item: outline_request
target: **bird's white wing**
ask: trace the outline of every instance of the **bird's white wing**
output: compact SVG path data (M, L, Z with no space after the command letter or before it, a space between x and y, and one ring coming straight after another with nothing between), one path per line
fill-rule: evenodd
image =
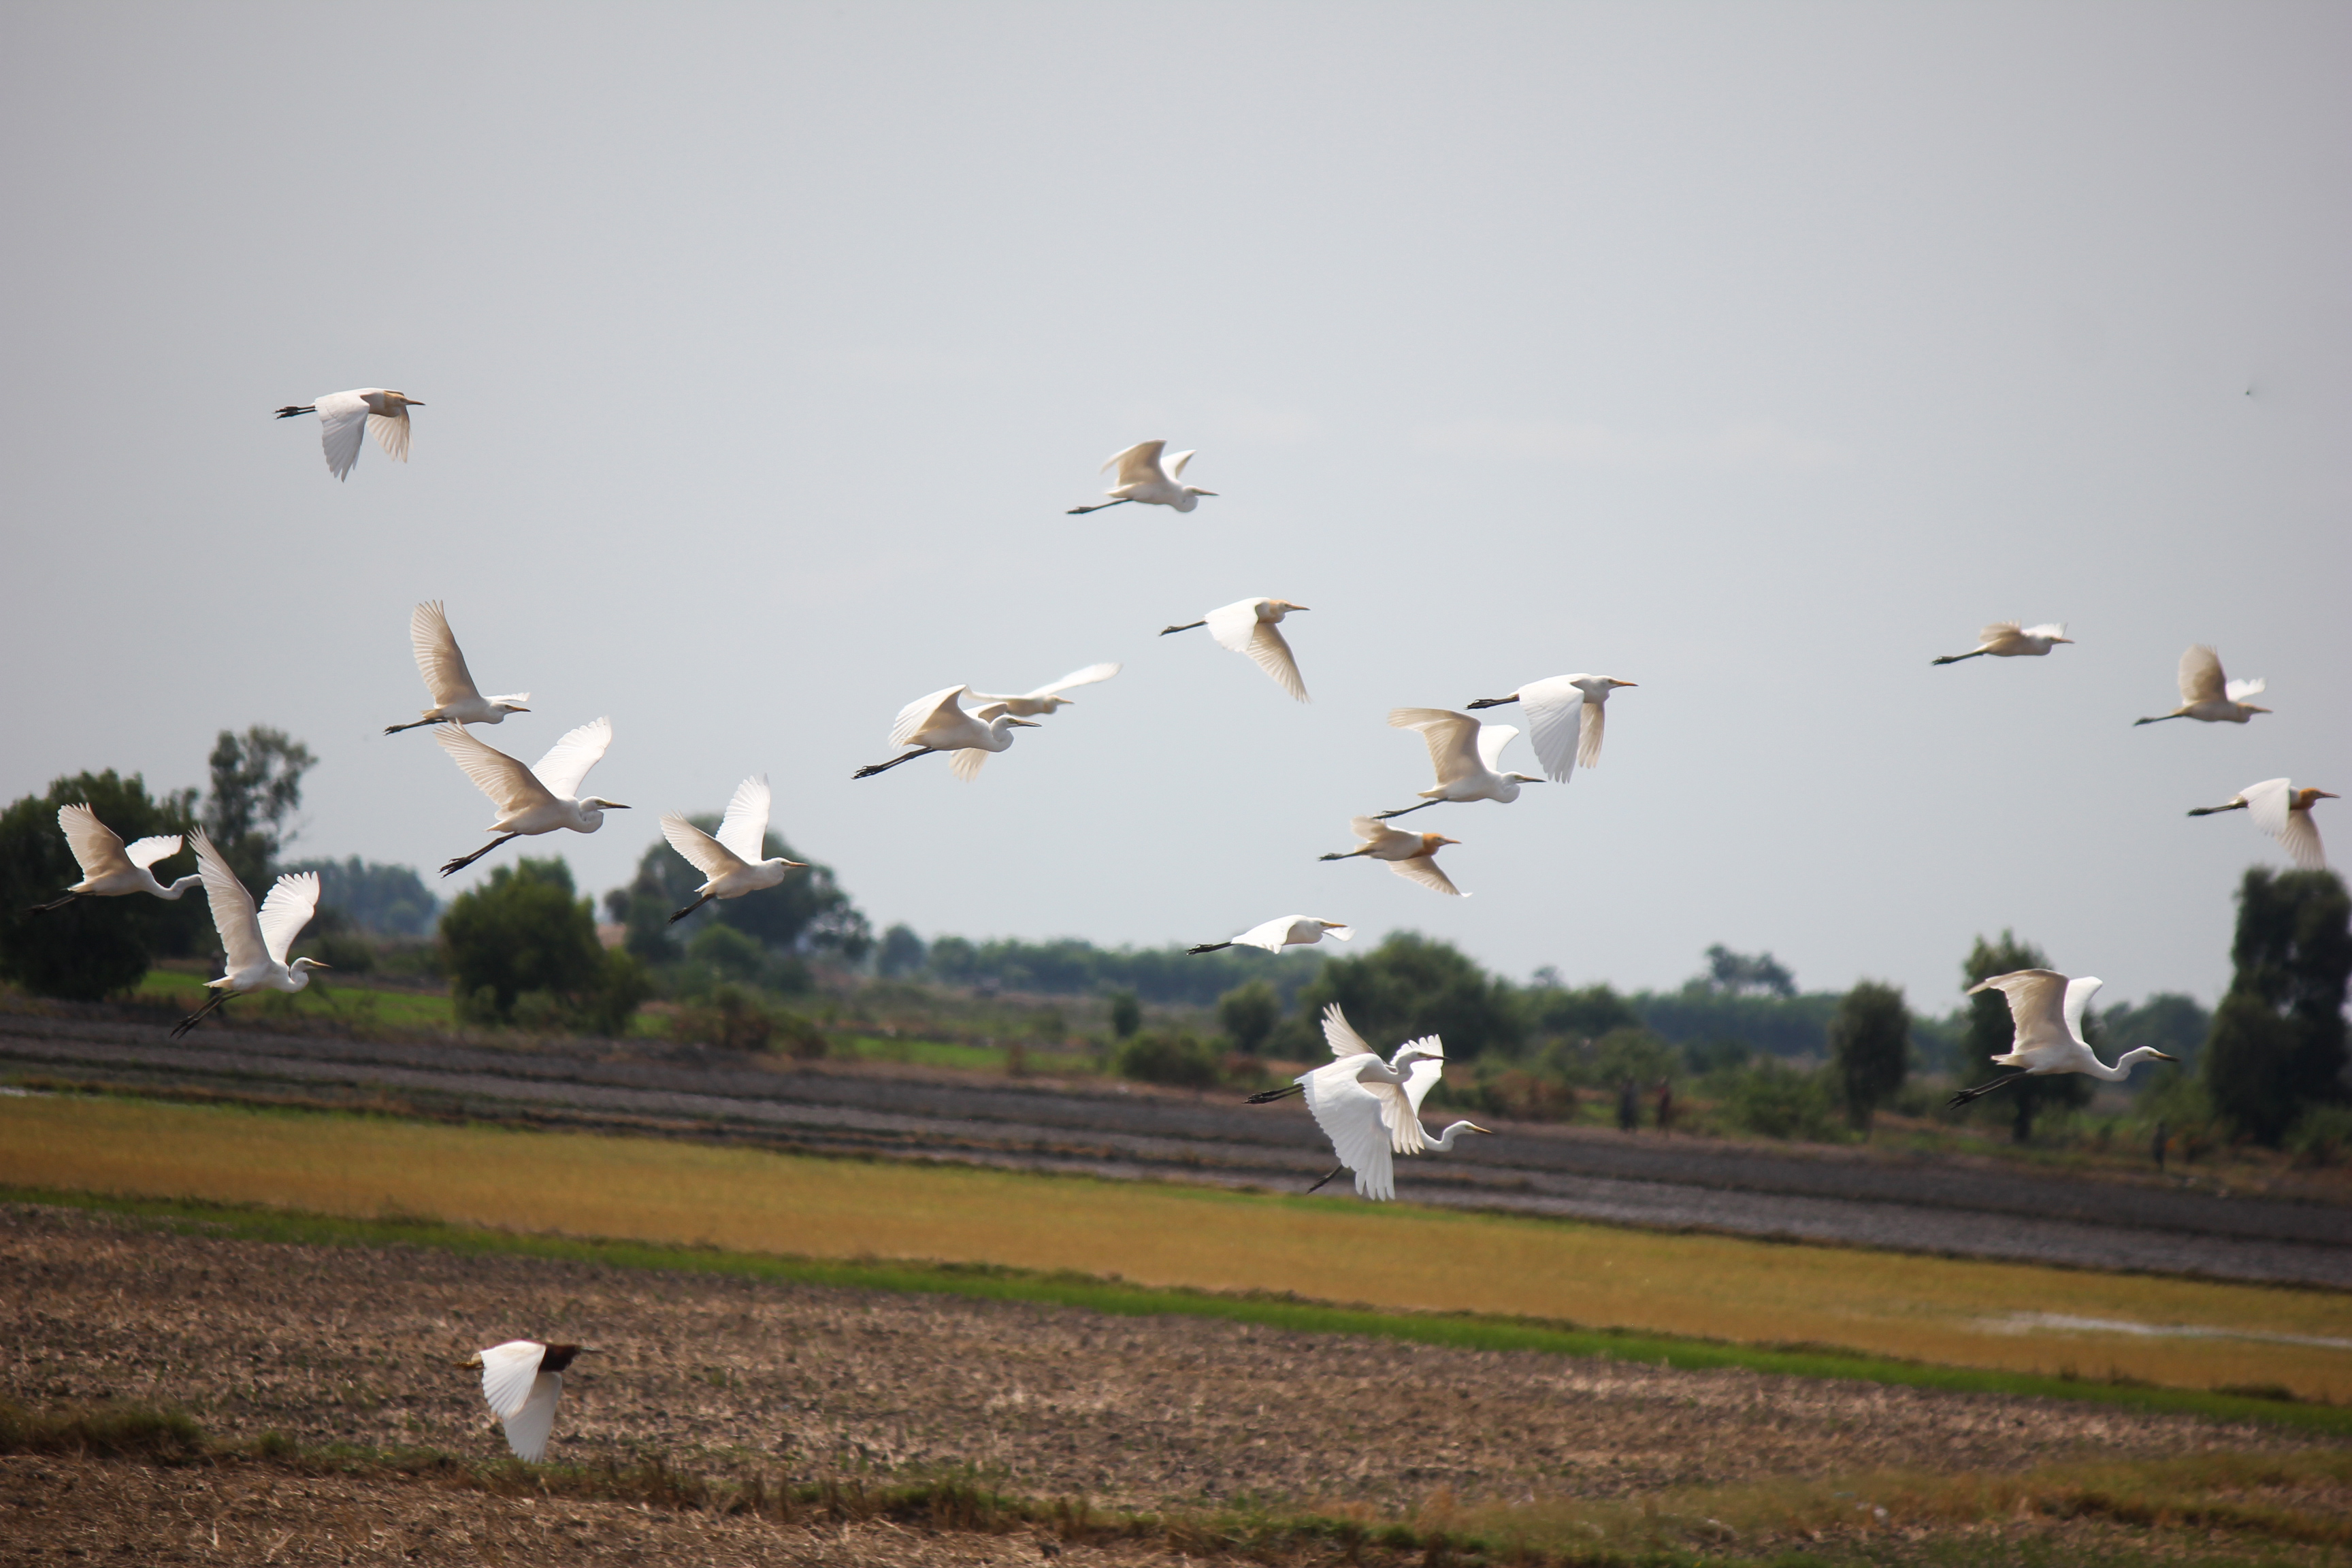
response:
M1289 932L1299 917L1281 917L1262 923L1231 939L1234 945L1248 945L1272 952L1278 952L1286 944Z
M1191 458L1195 455L1195 449L1188 449L1165 458L1161 465L1168 477L1172 479L1181 478Z
M125 853L131 865L143 868L177 853L183 846L183 838L176 834L145 837L130 845Z
M2208 645L2195 645L2185 651L2180 659L2178 674L2179 691L2183 705L2224 699L2225 679L2217 651Z
M895 718L888 740L891 745L909 744L920 731L930 727L935 721L961 710L960 699L971 689L966 685L959 685L920 698L906 705Z
M482 742L465 728L453 722L435 726L435 739L502 814L553 800L545 784L525 764Z
M1595 767L1601 750L1605 726L1605 702L1587 700L1580 708L1578 722L1577 763L1588 769Z
M662 832L671 847L706 877L714 879L741 868L746 863L730 850L728 846L699 828L677 813L667 813L660 818Z
M411 423L404 406L391 416L370 413L366 422L368 430L374 436L380 447L391 458L404 462L408 460Z
M546 1346L535 1341L509 1342L479 1352L484 1397L493 1414L502 1419L509 1418L521 1409L530 1397Z
M1481 753L1478 742L1479 721L1470 715L1430 708L1396 708L1388 712L1387 722L1391 727L1419 731L1425 742L1437 784L1443 785L1474 774L1478 770Z
M262 904L257 920L266 950L275 963L285 964L293 939L314 916L320 892L320 879L317 872L280 875Z
M1391 869L1398 875L1440 893L1454 896L1464 896L1433 858L1424 856L1388 862Z
M1071 688L1107 680L1119 673L1123 666L1119 662L1096 664L1073 672L1050 684L1039 688L1024 695L1033 699L1055 696Z
M2286 823L2276 837L2292 861L2305 869L2326 869L2324 847L2312 813L2305 810L2288 813Z
M612 742L613 731L609 718L601 717L569 731L559 739L531 769L532 775L556 798L575 798L586 773L603 758Z
M2033 969L1990 977L1971 988L1970 994L1992 989L2003 994L2011 1014L2014 1031L2013 1049L2021 1051L2036 1047L2071 1045L2063 1016L2067 977L2053 971Z
M1345 924L1331 924L1325 927L1322 935L1329 939L1343 942L1351 941L1354 934L1354 927Z
M1402 1087L1378 1081L1363 1082L1360 1080L1360 1086L1371 1095L1379 1107L1381 1123L1388 1135L1391 1151L1396 1153L1417 1154L1424 1151L1425 1138L1412 1104Z
M1117 481L1119 486L1153 481L1161 477L1160 457L1165 446L1164 440L1150 440L1135 445L1114 455L1104 462L1103 470L1117 468Z
M1257 622L1244 651L1296 700L1303 702L1310 700L1296 664L1291 649L1276 626L1269 622Z
M2229 700L2236 702L2263 692L2266 689L2266 680L2262 678L2227 680L2224 687L2224 694Z
M1349 1075L1324 1070L1309 1076L1305 1091L1309 1110L1342 1164L1355 1173L1357 1191L1366 1198L1386 1201L1394 1197L1390 1133L1382 1119L1381 1100Z
M1409 1100L1412 1115L1417 1122L1423 1102L1428 1093L1441 1079L1444 1063L1440 1059L1424 1058L1414 1062L1408 1070L1404 1092ZM1425 1042L1410 1042L1408 1046L1418 1046Z
M2082 976L2070 979L2065 987L2063 1002L2063 1023L2069 1036L2076 1042L2084 1041L2084 1019L2094 996L2104 985L2104 981L2096 977Z
M368 414L366 403L354 393L339 393L320 397L314 405L320 421L322 442L326 463L331 474L340 480L347 477L359 455Z
M991 753L982 748L962 748L952 752L949 766L951 773L959 782L970 783L976 779Z
M527 1399L520 1410L503 1420L507 1439L514 1455L527 1462L537 1463L542 1458L550 1436L562 1386L562 1373L541 1372L535 1375Z
M232 973L261 964L268 955L252 897L201 829L191 834L215 925L223 943L227 972Z
M1554 782L1568 783L1576 765L1580 715L1584 702L1584 693L1571 683L1573 677L1555 677L1519 688L1519 703L1530 724L1530 742L1544 773Z
M1378 845L1391 838L1413 837L1369 816L1350 817L1349 827L1355 837L1368 844Z
M1247 653L1250 638L1258 624L1257 610L1259 600L1250 599L1218 607L1205 613L1202 619L1211 636L1220 646L1235 652Z
M1979 634L1979 647L1989 646L1999 642L2011 635L2020 633L2021 628L2019 622L2012 620L1990 623L1982 627Z
M2065 630L2065 623L2044 623L2021 629L2021 635L2029 637L2053 639L2063 637Z
M125 854L123 841L110 829L105 826L85 803L60 806L58 816L59 826L86 879L125 869L133 864Z
M1479 759L1488 772L1497 773L1501 771L1499 762L1502 752L1519 732L1516 727L1506 725L1481 725L1476 739L1476 747Z
M2238 794L2245 802L2250 818L2262 832L2276 839L2286 830L2293 794L2291 779L2274 778L2247 786Z
M441 601L431 601L417 605L412 614L412 645L418 669L436 706L445 706L467 698L478 698L480 694L448 624Z
M1334 1058L1372 1055L1371 1047L1349 1025L1339 1004L1327 1004L1320 1021L1327 1043Z
M763 845L771 814L772 794L767 776L763 774L747 777L739 785L730 802L716 837L718 842L746 865L763 859Z

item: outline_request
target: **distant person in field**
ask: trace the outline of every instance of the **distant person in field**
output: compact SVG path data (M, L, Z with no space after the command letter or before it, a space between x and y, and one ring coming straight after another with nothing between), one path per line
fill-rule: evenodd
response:
M1639 1124L1639 1090L1634 1081L1629 1078L1621 1081L1617 1107L1617 1122L1621 1131L1631 1132L1637 1131Z
M2151 1149L2153 1160L2160 1174L2165 1173L2169 1133L2168 1126L2160 1119L2154 1130Z
M1661 1133L1670 1132L1675 1112L1675 1107L1670 1080L1661 1080L1658 1086L1655 1111L1655 1125Z

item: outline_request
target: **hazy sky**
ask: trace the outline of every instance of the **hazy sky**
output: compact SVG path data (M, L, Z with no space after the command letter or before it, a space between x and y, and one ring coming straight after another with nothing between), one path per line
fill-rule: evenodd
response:
M425 701L405 643L410 605L441 596L486 689L532 690L536 712L478 734L530 762L568 727L609 713L618 737L589 787L639 809L527 848L561 850L592 890L624 880L667 808L715 811L747 772L772 774L780 827L884 926L1144 943L1208 940L1287 911L1443 934L1503 971L1670 986L1716 942L1775 952L1809 988L1885 976L1942 1011L1972 935L2011 926L2117 996L2223 987L2237 877L2278 854L2243 818L2182 816L2278 773L2351 794L2352 10L2340 5L1114 5L609 6L12 5L0 15L6 524L0 651L10 668L0 798L88 766L195 784L216 730L278 724L319 752L295 852L430 865L481 844L491 810L425 732L377 736ZM1428 782L1421 742L1382 724L1391 705L1454 705L1567 670L1623 676L1601 767L1518 800L1429 810L1465 901L1319 855ZM961 786L932 758L860 784L901 703L952 682L1020 690L1099 658L1128 667ZM345 485L325 473L315 421L271 422L274 406L369 384L423 398L408 467L369 446ZM1149 437L1201 450L1187 479L1222 493L1189 516L1132 506L1076 519L1105 455ZM1288 623L1313 705L1172 621L1261 594L1313 606ZM2195 640L2271 689L2249 727L2129 723L2172 706L2176 659ZM1927 665L2002 617L2066 620L2080 642L2046 658ZM2352 857L2351 802L2320 805L2322 830Z

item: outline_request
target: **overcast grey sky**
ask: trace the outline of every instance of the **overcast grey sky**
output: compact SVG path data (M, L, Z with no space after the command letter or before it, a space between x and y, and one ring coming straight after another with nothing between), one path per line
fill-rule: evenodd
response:
M1940 1012L1971 936L2010 925L2117 996L2223 987L2237 877L2277 852L2243 820L2181 815L2277 773L2352 793L2352 11L2341 5L401 5L397 7L10 5L0 59L7 537L0 633L10 680L0 797L87 766L194 784L217 729L278 724L319 752L296 852L431 864L479 845L491 811L425 732L377 736L425 700L405 646L409 606L440 596L486 689L532 690L535 712L479 734L530 761L568 727L609 713L617 739L590 787L639 809L524 848L561 850L591 890L623 880L667 808L716 810L746 772L772 774L782 831L835 870L879 927L1150 943L1206 940L1295 910L1445 936L1504 972L1670 986L1716 942L1775 951L1810 988L1885 976ZM1464 901L1318 855L1428 781L1420 741L1382 724L1391 705L1454 705L1571 669L1623 676L1601 767L1517 801L1431 809ZM1017 690L1102 658L1128 668L961 786L930 759L856 784L904 701L952 682ZM423 398L407 468L369 445L346 485L327 476L313 421L272 423L272 407L368 384ZM1160 626L1260 594L1312 605L1287 625L1315 703L1296 705L1245 660ZM1155 437L1201 450L1187 479L1221 493L1188 517L1134 506L1075 519L1106 453ZM2172 706L2176 659L2195 640L2271 689L2249 727L2129 724ZM2001 617L2067 620L2080 643L2045 658L1927 665ZM2352 802L2320 805L2322 830L2352 857Z

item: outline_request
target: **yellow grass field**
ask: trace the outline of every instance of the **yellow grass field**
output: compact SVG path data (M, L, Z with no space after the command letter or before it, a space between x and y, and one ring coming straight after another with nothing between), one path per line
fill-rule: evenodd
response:
M1144 1284L1285 1291L1339 1303L1507 1314L1752 1343L1811 1342L1949 1364L2102 1377L2116 1373L2171 1386L2279 1384L2306 1397L2352 1401L2352 1296L1612 1228L1569 1222L939 1166L841 1161L659 1141L89 1098L0 1098L0 1184L270 1205L352 1217L398 1211L518 1231L713 1245L730 1249L818 1257L932 1259L1116 1275Z

